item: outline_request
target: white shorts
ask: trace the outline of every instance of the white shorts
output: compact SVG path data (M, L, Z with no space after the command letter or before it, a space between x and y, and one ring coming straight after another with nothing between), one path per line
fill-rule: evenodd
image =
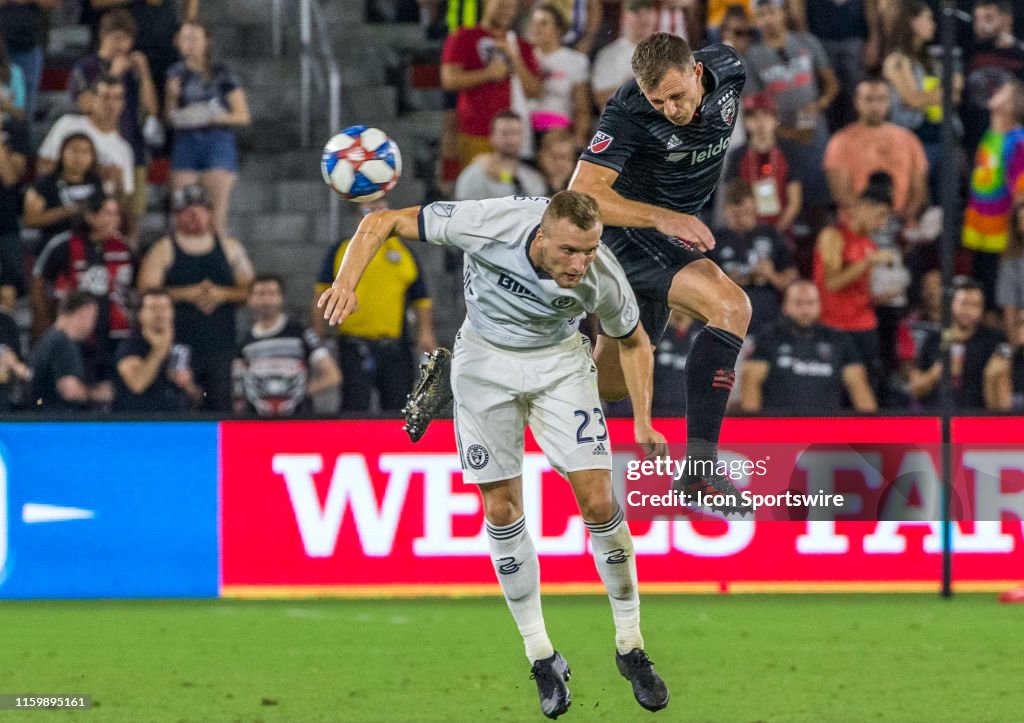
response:
M596 367L591 356L589 340L578 333L558 344L543 349L512 350L490 344L466 322L456 337L452 370L456 436L465 482L480 484L508 479L521 475L524 449L524 429L528 424L552 467L564 476L569 472L592 469L611 469L610 443L598 393Z

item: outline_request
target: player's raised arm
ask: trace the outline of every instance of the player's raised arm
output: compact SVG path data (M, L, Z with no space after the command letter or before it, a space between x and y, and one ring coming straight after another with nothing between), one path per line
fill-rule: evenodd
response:
M633 332L628 336L619 340L619 349L621 366L626 385L633 405L635 441L643 447L648 457L666 455L666 439L652 427L651 412L653 381L653 349L648 336L641 324L637 324Z
M388 238L393 235L411 239L419 239L418 221L419 205L398 210L381 210L370 213L363 219L348 245L336 278L331 287L322 294L316 305L324 310L324 318L333 326L342 322L345 318L358 309L358 302L355 291L359 281L370 262Z
M620 173L612 168L580 159L570 181L569 190L584 192L594 197L600 208L603 222L607 226L645 228L653 228L668 236L673 236L694 243L703 251L714 249L714 238L709 228L697 217L625 198L614 190L613 186Z

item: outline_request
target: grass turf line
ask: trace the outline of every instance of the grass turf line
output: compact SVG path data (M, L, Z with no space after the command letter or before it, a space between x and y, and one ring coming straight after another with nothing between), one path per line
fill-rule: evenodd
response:
M2 693L92 693L97 706L91 713L62 713L95 721L501 721L542 720L519 636L501 598L465 599L264 601L10 601L0 604ZM642 602L642 625L649 653L672 690L672 701L657 721L1019 721L1024 713L1024 608L997 604L993 595L964 595L946 601L930 595L838 595L648 596ZM544 606L550 637L573 668L573 706L562 721L632 721L649 715L634 702L628 683L615 672L611 613L604 597L550 597Z

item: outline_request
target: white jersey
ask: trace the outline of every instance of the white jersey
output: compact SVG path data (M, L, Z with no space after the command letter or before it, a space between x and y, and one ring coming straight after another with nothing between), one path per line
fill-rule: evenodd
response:
M464 250L464 285L468 319L473 329L490 342L505 347L532 349L556 345L576 333L580 319L587 313L594 313L600 319L604 333L617 338L630 336L638 324L639 312L635 297L622 268L612 252L603 244L599 246L595 259L576 288L563 288L533 265L528 254L548 202L546 198L513 196L506 198L458 202L438 202L422 207L419 216L419 233L421 240L441 245L451 245Z

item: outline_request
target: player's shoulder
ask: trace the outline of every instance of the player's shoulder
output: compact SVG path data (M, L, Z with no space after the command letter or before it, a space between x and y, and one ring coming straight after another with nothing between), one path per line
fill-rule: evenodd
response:
M745 80L746 72L743 58L733 47L723 44L712 44L694 52L694 58L703 64L706 70L712 73L718 84Z
M602 279L612 279L618 282L626 282L626 274L621 264L613 251L605 243L601 243L598 247L594 262L592 267L595 269L595 281Z
M651 106L641 91L635 77L622 84L609 99L607 106L623 112L625 118L634 118L643 112L651 110Z

